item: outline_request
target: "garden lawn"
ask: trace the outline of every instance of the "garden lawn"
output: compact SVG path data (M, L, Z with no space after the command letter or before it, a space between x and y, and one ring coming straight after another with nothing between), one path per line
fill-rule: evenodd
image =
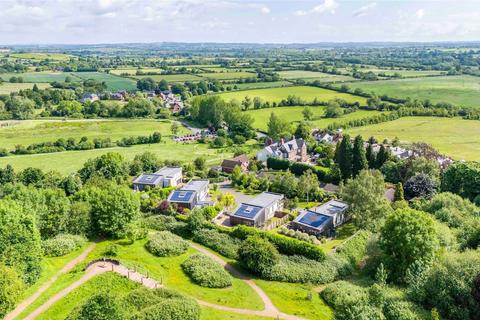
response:
M188 256L198 253L195 249L191 248L184 254L174 257L157 257L149 253L144 246L147 240L140 240L132 244L124 244L120 241L118 254L115 258L120 260L123 264L131 268L136 267L137 271L146 274L162 283L168 288L175 289L193 297L212 303L233 307L257 310L263 309L263 304L259 296L243 281L239 279L233 278L232 287L222 288L223 289L202 287L194 283L182 270L181 263L186 260ZM108 241L99 244L95 250L87 260L89 261L97 258L101 258L103 250L109 245Z
M463 75L459 76L443 76L435 77L413 78L394 80L370 81L353 82L348 84L351 88L360 88L366 92L374 92L380 95L387 95L391 97L406 99L407 98L423 100L428 99L435 103L442 102L446 102L458 105L473 107L480 107L480 77Z
M157 144L145 145L137 145L129 147L118 147L80 151L69 151L53 153L0 157L0 168L9 164L13 166L15 170L22 170L28 167L34 167L39 168L45 171L55 170L64 175L79 170L88 159L97 157L108 152L117 152L124 156L126 160L132 160L137 155L147 151L154 153L161 160L174 160L190 162L197 157L204 157L209 165L220 164L223 159L233 156L233 150L225 149L211 149L208 145L204 144L191 143L189 144L175 143L167 138L165 138L166 142Z
M131 79L117 76L105 73L95 72L74 72L73 75L84 80L91 79L95 80L99 82L105 82L108 90L115 91L124 90L131 91L136 90L136 81Z
M475 161L480 159L480 121L476 120L464 120L460 118L417 117L405 117L389 122L349 129L346 131L353 136L359 134L366 138L374 136L381 141L385 138L391 139L398 137L402 143L425 142L431 144L441 152L457 160L465 159Z
M285 99L290 95L294 95L300 97L308 102L312 101L316 98L321 101L327 101L339 98L351 103L358 102L362 105L366 105L366 99L364 98L345 93L341 93L333 90L307 86L290 86L290 87L259 89L248 90L232 92L222 93L219 95L225 100L235 99L239 101L243 100L245 96L249 96L250 98L259 97L270 102L279 102L283 99Z
M171 132L170 130L172 122L168 120L153 120L148 119L144 120L130 119L121 120L95 119L82 119L80 120L30 120L18 121L14 120L4 121L0 121L0 135L1 147L13 150L17 144L27 146L33 143L55 141L60 138L74 138L78 141L82 137L86 137L92 140L95 138L109 138L114 142L124 137L137 136L146 136L151 134L156 131L161 133L164 140L170 140ZM186 128L180 126L179 134L185 134L189 132Z
M5 82L1 84L0 85L0 94L9 94L13 92L17 92L21 90L28 89L32 89L35 83L13 83ZM50 87L51 86L47 83L37 83L38 88L41 89L45 89ZM0 74L0 78L2 77Z
M195 81L199 81L203 79L203 78L196 75L190 74L171 74L169 75L153 75L147 76L149 75L134 76L135 79L150 78L158 82L162 80L165 80L169 82L169 83L176 82Z
M330 82L351 81L356 80L352 77L343 75L335 75L326 73L310 71L298 70L291 70L287 71L282 71L278 72L278 73L282 79L291 80L302 79L300 80L311 81L318 80L322 82Z
M255 283L264 290L278 309L282 312L303 317L307 319L318 320L318 319L325 320L333 319L333 311L320 297L318 293L314 291L312 285L277 282L273 281L268 281L256 279Z
M245 111L254 118L253 126L259 130L266 131L269 118L272 112L276 114L281 119L286 120L293 124L303 121L304 118L302 112L305 107L301 106L296 107L284 107L268 108ZM346 122L352 120L366 118L380 114L380 112L376 111L359 110L342 116L338 118L320 118L324 115L325 107L321 106L311 106L310 108L314 114L313 119L311 122L313 127L318 128L326 128L329 124Z
M89 298L96 294L104 292L107 293L113 293L122 296L140 287L140 284L131 281L115 273L108 272L97 276L96 276L61 299L40 315L35 319L42 320L63 320L77 307L81 305Z
M65 82L66 77L70 77L75 81L80 79L67 72L27 72L23 73L0 73L0 78L7 82L12 77L21 77L25 83L48 83L56 81L59 82Z

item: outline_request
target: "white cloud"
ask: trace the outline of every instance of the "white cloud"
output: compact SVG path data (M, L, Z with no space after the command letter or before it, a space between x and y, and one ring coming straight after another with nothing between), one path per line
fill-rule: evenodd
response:
M318 5L307 11L303 10L296 10L294 14L298 16L304 16L310 14L316 14L329 13L334 14L339 5L335 0L324 0L324 2Z
M417 10L415 14L416 18L421 19L424 17L425 13L423 9L418 9L420 10Z
M354 11L352 15L355 17L358 17L365 16L368 12L369 11L375 8L377 4L374 2L367 5L365 5L359 8L358 10Z
M269 8L265 6L266 7L262 7L260 10L262 14L269 14L270 12L270 8Z

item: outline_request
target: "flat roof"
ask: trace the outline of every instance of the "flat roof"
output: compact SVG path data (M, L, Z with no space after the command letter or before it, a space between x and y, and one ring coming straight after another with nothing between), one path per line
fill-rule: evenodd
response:
M315 213L322 214L329 216L335 216L335 215L344 211L348 208L348 204L344 202L337 200L331 200L317 207L312 208L308 210Z
M239 217L245 218L249 220L254 220L258 213L263 209L262 207L254 206L246 204L242 204L235 212L233 215Z
M169 200L169 201L173 202L177 202L188 203L192 200L195 193L194 191L182 190L176 190L170 195Z
M332 217L310 211L305 211L299 216L295 219L295 222L312 227L318 229L332 219Z
M182 168L180 167L164 167L160 169L154 174L161 175L166 177L170 177L174 176L174 175L182 172Z
M156 185L160 183L163 179L163 177L159 175L155 174L142 174L136 178L132 183L141 184Z
M247 202L242 203L242 204L247 205L261 207L266 207L276 201L282 200L285 197L281 194L268 192L262 192L262 193L258 195L252 199Z
M198 192L209 184L209 180L205 179L200 179L196 180L190 180L186 185L181 188L181 190L186 190Z

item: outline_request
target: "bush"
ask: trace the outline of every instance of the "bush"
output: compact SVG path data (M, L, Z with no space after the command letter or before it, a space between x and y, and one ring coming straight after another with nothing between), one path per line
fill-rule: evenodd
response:
M278 231L278 233L284 235L304 241L317 245L321 243L320 242L315 236L311 236L308 234L297 230L297 231L292 230L285 227L281 227Z
M151 253L155 255L160 257L171 256L176 256L186 252L189 246L188 242L184 240L179 236L175 235L168 231L162 231L157 233L150 237L146 245L146 249Z
M368 304L368 296L366 291L364 288L357 286L345 281L337 281L339 282L332 283L326 286L326 288L321 292L321 296L327 304L336 310L340 309L343 306L350 304Z
M62 256L74 251L84 245L87 241L85 237L76 235L64 234L60 234L55 237L44 241L43 241L42 245L43 251L45 256L55 257Z
M246 239L248 236L255 235L262 237L266 239L273 244L274 244L280 253L288 255L300 255L313 260L321 261L325 259L325 254L322 249L314 245L307 242L294 239L281 235L273 233L269 233L258 229L241 225L241 226L236 227L232 234L234 236L240 239Z
M194 233L193 240L215 251L228 258L233 259L238 259L238 249L240 245L241 241L228 235L212 229L200 229Z
M211 288L224 288L232 285L232 280L230 275L226 272L222 266L206 256L201 254L190 256L187 260L182 263L182 267L184 271L193 281L201 286Z
M123 310L123 309L116 297L105 294L97 294L90 298L76 310L67 317L67 320L89 320L93 319L112 320L120 320L127 319L127 317Z
M268 241L258 236L251 236L244 240L239 249L239 258L241 262L247 269L256 274L264 275L277 263L279 259L279 255L277 249Z
M311 260L301 256L281 256L280 261L263 274L263 278L273 281L277 281L295 283L309 283L322 284L331 282L335 280L337 276L337 270L335 264L331 263L327 260L322 262Z
M132 320L150 320L154 319L171 320L196 320L200 319L200 313L201 311L199 306L194 300L188 299L169 299L147 308L140 311L137 315L132 318Z
M403 301L399 301L391 299L385 302L383 306L383 313L386 319L387 320L419 320L420 318L412 311L413 307L411 303Z
M174 229L176 224L177 224L177 220L172 216L156 215L154 216L150 216L142 220L143 225L147 228L148 228L159 231L168 231Z

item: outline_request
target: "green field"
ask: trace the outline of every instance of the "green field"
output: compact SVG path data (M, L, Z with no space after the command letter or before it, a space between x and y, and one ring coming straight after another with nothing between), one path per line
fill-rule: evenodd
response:
M326 73L309 71L299 70L291 70L289 71L282 71L278 72L278 73L282 79L293 80L297 79L301 79L307 81L311 81L318 80L324 82L330 82L351 81L356 80L352 77L343 75L335 75Z
M264 131L266 131L269 118L272 112L273 112L283 120L287 120L291 123L299 122L303 120L302 112L305 107L279 107L275 108L268 108L245 111L254 118L253 126L257 129ZM352 120L361 119L380 114L378 111L374 111L358 110L352 113L350 113L338 118L322 118L326 107L320 106L310 107L314 115L314 120L310 121L315 128L326 128L329 124L346 122Z
M285 99L290 95L298 96L307 101L313 101L316 97L321 101L328 101L336 98L340 98L349 102L358 102L362 105L366 105L366 99L361 97L326 89L306 86L291 86L289 87L273 88L248 90L224 93L220 94L221 97L226 100L230 100L235 99L239 101L243 100L245 96L249 96L251 98L260 97L266 101L273 102L279 102L283 99Z
M233 80L237 79L246 78L256 77L256 73L246 72L217 72L213 73L202 73L197 75L204 78L206 78L216 80Z
M8 55L13 58L22 59L35 60L39 61L40 60L44 60L48 59L50 60L65 61L69 60L72 56L66 54L58 53L12 53Z
M34 85L34 83L13 83L3 82L5 83L0 84L0 94L9 94L13 92L17 92L21 90L28 89L32 89ZM37 84L38 88L43 89L50 87L51 86L47 83L39 83Z
M37 83L49 83L54 81L63 82L65 81L66 77L70 76L74 81L79 79L71 74L62 72L26 72L24 73L0 73L0 77L5 81L9 81L10 77L22 77L24 82Z
M433 70L412 70L393 68L381 68L374 66L367 66L363 68L357 65L357 70L364 73L368 72L372 72L376 74L382 73L388 76L392 76L396 73L400 74L403 77L417 77L434 76L438 76L446 73L445 71ZM351 73L353 69L351 66L346 68L337 68L343 72Z
M115 75L127 74L132 75L136 75L137 70L139 70L143 72L158 72L158 73L162 71L162 69L158 68L121 68L117 69L113 69L109 70L109 73Z
M351 88L360 88L367 92L375 92L379 95L385 94L391 97L419 99L422 100L428 99L434 103L441 102L447 102L457 105L461 105L473 107L480 107L480 77L464 75L460 76L447 76L403 79L395 80L371 81L367 81L348 83Z
M149 75L151 76L146 75L138 76L134 76L134 78L138 79L147 78L151 78L156 81L167 80L165 81L172 82L176 82L195 81L199 81L204 79L200 77L192 74L171 74L169 75Z
M457 118L417 117L407 117L389 122L346 130L353 135L359 134L366 138L374 136L381 141L384 138L392 139L398 137L403 143L409 143L423 141L431 144L441 152L455 159L476 160L480 160L480 121L474 120L465 120Z
M90 139L99 138L110 138L113 142L123 137L145 135L149 135L156 131L160 132L166 138L171 135L170 128L171 122L167 120L97 120L32 120L18 121L12 120L0 122L0 141L2 141L2 147L9 149L14 149L15 145L20 144L26 146L33 143L54 141L60 138L72 138L79 139L84 136ZM187 129L181 127L179 134L189 133Z
M283 81L266 82L262 82L248 83L234 84L237 88L242 90L247 89L251 89L270 88L292 86L292 83L288 81L285 81L281 80Z
M109 90L115 91L122 90L126 90L130 91L136 89L136 81L131 79L117 76L104 73L94 72L74 72L73 75L78 77L84 80L91 79L101 82L105 82Z

